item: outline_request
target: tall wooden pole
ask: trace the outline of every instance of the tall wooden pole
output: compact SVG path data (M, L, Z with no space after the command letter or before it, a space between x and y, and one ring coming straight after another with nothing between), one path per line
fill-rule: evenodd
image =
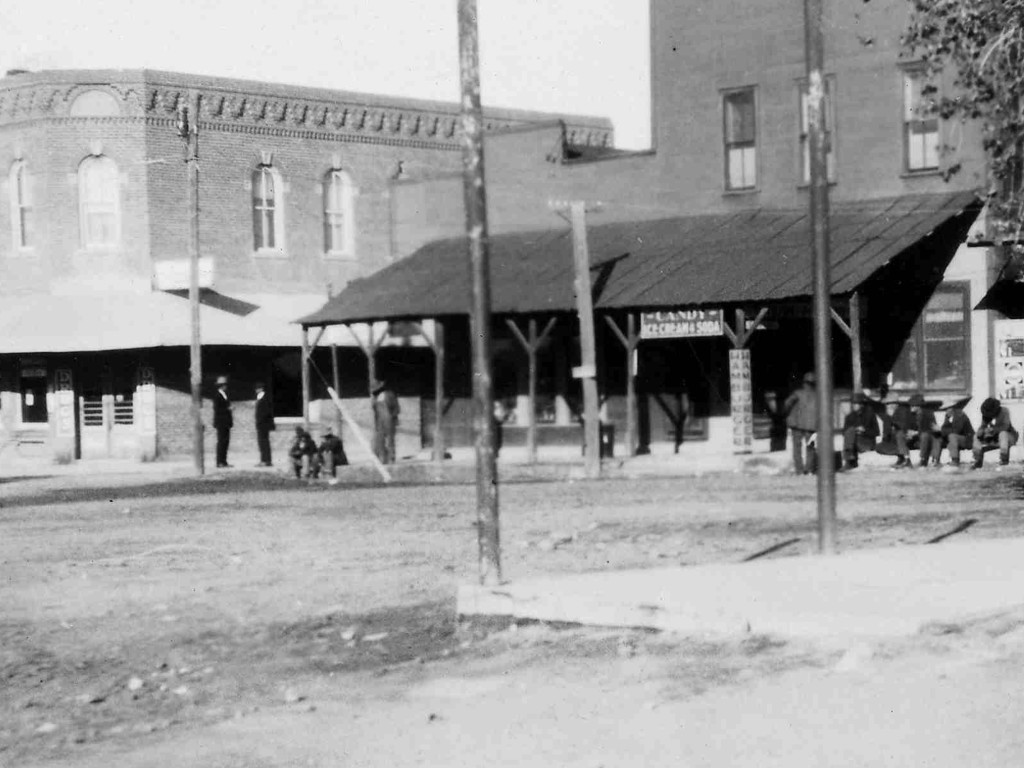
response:
M584 437L585 471L588 478L600 477L600 434L598 394L596 374L596 338L591 288L589 254L587 239L585 203L581 201L572 201L570 205L573 239L573 247L575 271L575 290L580 329L581 363L580 377L582 381L584 405Z
M811 239L813 258L815 364L817 383L818 422L817 427L817 451L818 457L817 486L819 551L824 554L834 554L836 544L836 501L833 426L833 389L831 327L828 182L827 177L827 148L825 144L824 120L825 114L824 51L822 10L823 0L804 0L805 24L806 66L808 86L808 133L810 153L810 205Z
M474 391L474 417L479 555L479 577L481 585L494 586L501 582L497 471L494 443L493 392L491 369L491 308L487 217L484 172L482 111L480 93L477 14L476 0L458 0L458 15L460 58L464 196L472 288L471 328L473 349Z
M187 202L189 214L189 239L188 243L189 271L190 349L190 382L191 396L190 413L193 426L193 461L196 474L203 475L205 471L204 442L204 427L202 419L202 378L199 287L199 214L200 208L199 187L198 140L198 126L201 95L189 99L190 104L183 106L178 114L178 129L185 146L185 161L187 173Z

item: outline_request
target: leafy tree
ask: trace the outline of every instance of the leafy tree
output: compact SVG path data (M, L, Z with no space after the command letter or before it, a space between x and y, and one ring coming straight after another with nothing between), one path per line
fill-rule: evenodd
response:
M932 96L931 109L943 118L977 121L982 130L983 144L992 183L989 206L997 237L1018 241L1024 224L1024 196L1021 191L1024 160L1024 0L909 0L912 7L910 22L902 37L902 43L909 54L922 62L934 84L945 73L952 86L950 92L942 93L933 85L922 91ZM949 172L956 172L959 166L953 165Z

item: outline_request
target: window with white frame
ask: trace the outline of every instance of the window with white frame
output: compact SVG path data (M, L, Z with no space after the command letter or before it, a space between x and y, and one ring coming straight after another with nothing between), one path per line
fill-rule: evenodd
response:
M353 197L351 179L347 173L338 169L332 169L324 176L322 193L323 201L324 244L325 254L340 256L351 255L354 249L353 207L352 202Z
M916 70L903 71L903 109L905 166L907 171L925 171L938 169L940 144L939 133L939 118L929 109L931 100L925 91L928 85L924 72Z
M16 251L33 247L32 212L33 205L32 194L32 181L27 164L23 161L19 160L12 166L9 181L13 243Z
M280 174L271 165L260 165L252 174L252 201L254 249L258 252L274 251L279 252L283 251L283 185Z
M826 165L828 182L836 181L835 148L835 141L834 78L826 77L824 81L825 90L823 122L823 136L827 153ZM809 101L808 84L806 80L799 85L800 103L800 132L799 136L801 167L801 183L810 184L810 171L809 110L810 106Z
M725 182L727 190L745 190L757 187L756 113L755 89L750 87L726 92L723 96L725 168Z
M120 236L119 179L117 164L110 158L105 156L92 156L87 158L80 164L78 177L79 183L80 217L81 239L83 246L88 247L112 246L118 243Z

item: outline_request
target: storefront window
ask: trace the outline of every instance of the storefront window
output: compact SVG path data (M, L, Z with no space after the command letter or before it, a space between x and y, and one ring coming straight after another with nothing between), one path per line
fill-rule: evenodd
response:
M929 391L967 391L969 387L970 329L968 310L969 286L963 282L941 285L932 296L906 342L893 368L893 387L897 389L909 389Z

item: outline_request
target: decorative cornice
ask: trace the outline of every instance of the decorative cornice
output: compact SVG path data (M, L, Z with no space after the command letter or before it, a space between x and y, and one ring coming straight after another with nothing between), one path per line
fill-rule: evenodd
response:
M103 90L116 98L123 118L172 119L182 105L198 96L200 100L200 119L209 129L265 135L291 135L338 141L360 141L428 147L448 146L458 142L461 133L460 118L455 105L449 110L407 105L393 107L361 104L353 100L336 101L300 96L292 97L210 87L190 87L149 83L63 83L29 82L19 85L0 82L0 125L36 119L102 120L119 119L107 117L69 117L69 110L76 97L84 91ZM595 120L577 122L567 120L566 135L570 146L609 147L612 143L612 129ZM518 118L514 113L495 116L484 113L484 128L491 132L527 127L543 121L541 115ZM556 116L549 115L545 122L551 122Z

